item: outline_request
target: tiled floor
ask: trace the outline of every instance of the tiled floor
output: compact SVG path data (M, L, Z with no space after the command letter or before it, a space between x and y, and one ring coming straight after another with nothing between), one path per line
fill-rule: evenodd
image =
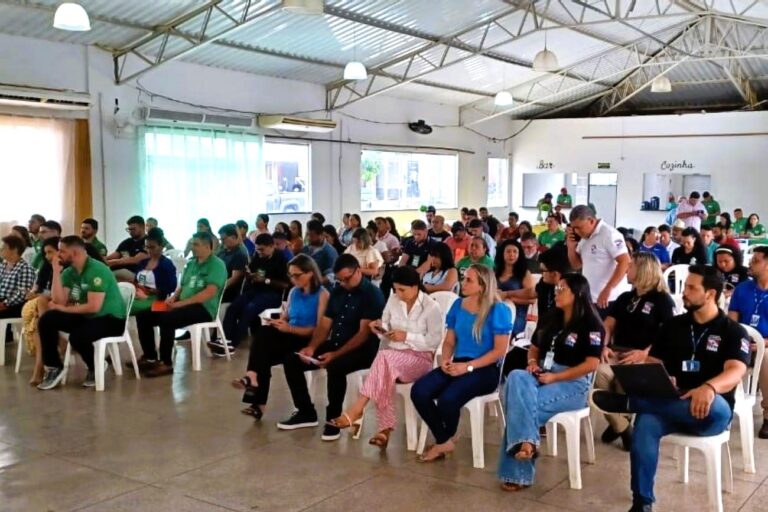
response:
M176 366L182 370L173 377L138 381L128 372L120 378L109 372L106 392L99 393L79 387L85 370L79 366L66 388L43 393L27 385L31 359L26 358L20 374L13 373L13 365L0 368L0 510L4 512L93 511L328 511L413 510L462 511L625 511L630 507L628 455L616 447L597 444L597 464L582 466L584 489L577 492L569 488L565 455L539 458L536 486L514 496L499 491L495 473L499 434L495 418L487 417L485 470L473 469L466 417L462 419L460 444L453 458L433 464L416 464L413 452L406 452L403 428L397 430L385 454L365 442L376 429L372 410L361 441L345 436L336 443L321 443L318 428L280 433L274 423L292 410L281 370L276 368L271 406L260 424L240 414L240 395L229 387L229 380L240 375L247 355L240 350L232 362L205 360L202 372L190 372L187 350L181 348ZM743 474L738 434L730 442L734 460L735 493L723 495L726 511L765 511L768 498L768 441L756 440L758 474ZM693 455L691 481L687 486L676 481L675 461L665 453L657 479L658 510L706 511L706 486L700 457ZM603 419L593 416L596 434L604 429Z

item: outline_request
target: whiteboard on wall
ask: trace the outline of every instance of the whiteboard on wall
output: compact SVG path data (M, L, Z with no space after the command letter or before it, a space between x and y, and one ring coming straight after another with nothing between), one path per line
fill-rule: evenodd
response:
M565 174L561 173L523 173L523 202L521 206L535 208L539 200L547 193L551 193L554 201L560 192L560 190L565 184Z

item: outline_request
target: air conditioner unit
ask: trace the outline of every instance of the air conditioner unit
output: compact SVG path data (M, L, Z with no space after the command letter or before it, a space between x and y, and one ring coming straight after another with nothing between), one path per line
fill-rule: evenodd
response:
M144 107L141 117L147 121L155 121L175 123L207 125L211 125L242 128L254 128L254 118L252 117L221 115L219 114L207 114L168 110L149 107Z
M5 85L0 87L0 105L5 105L46 109L65 110L88 110L91 106L92 102L89 94L45 89L37 89Z
M334 121L329 119L312 119L295 117L283 115L259 115L258 120L259 126L266 129L312 132L332 132L338 124Z

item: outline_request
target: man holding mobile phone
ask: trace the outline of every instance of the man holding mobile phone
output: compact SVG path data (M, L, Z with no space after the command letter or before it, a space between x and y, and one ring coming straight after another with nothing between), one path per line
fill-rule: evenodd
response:
M346 391L346 378L349 373L370 367L378 351L379 340L369 327L370 322L381 317L385 302L382 292L368 280L364 279L357 259L349 253L338 257L333 268L338 284L331 292L324 315L318 322L309 345L298 353L287 356L283 364L286 378L296 410L289 418L276 424L281 431L318 426L318 417L307 388L304 372L309 369L323 368L327 369L327 383L328 403L325 419L330 420L340 416ZM334 441L340 438L340 428L330 425L325 425L322 437L323 441Z

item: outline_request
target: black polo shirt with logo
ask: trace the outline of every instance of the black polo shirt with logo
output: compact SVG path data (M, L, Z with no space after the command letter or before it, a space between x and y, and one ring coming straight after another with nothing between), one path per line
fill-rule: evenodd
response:
M584 362L587 357L593 357L600 358L602 354L604 331L603 325L598 318L588 315L566 327L563 320L563 313L560 309L554 308L540 319L531 341L539 350L539 359L544 360L548 351L554 344L554 362L568 367L574 367Z
M429 255L429 251L433 242L428 238L418 244L413 238L409 238L403 246L403 253L409 255L408 265L416 268L423 264L427 259Z
M344 345L360 330L360 321L365 320L375 320L381 318L383 312L385 301L381 290L366 279L362 279L359 285L350 291L338 285L331 291L324 315L332 320L332 328L329 341L335 349ZM378 338L375 334L370 333L365 343L378 343Z
M675 377L677 386L681 390L686 391L699 387L706 381L715 377L723 372L726 360L738 360L748 366L750 359L750 340L742 326L727 317L724 312L719 311L718 316L706 324L697 324L690 313L674 317L662 326L658 342L654 342L650 351L650 356L662 361L669 375ZM683 362L692 360L692 355L699 365L699 372L683 371ZM732 409L734 404L734 390L722 394Z
M645 349L657 340L661 325L671 319L674 315L674 302L668 293L653 290L640 297L633 291L622 293L613 304L607 315L615 319L615 327L612 340L612 344L617 346L641 350Z
M121 257L133 257L140 253L146 253L145 244L145 236L138 239L134 239L129 237L121 242L117 247L116 252L120 253ZM112 266L110 270L127 269L135 273L139 270L138 265L124 265L120 266Z
M724 285L728 288L733 289L741 283L747 281L749 278L748 269L743 266L734 268L731 272L726 272L720 271L723 278Z

